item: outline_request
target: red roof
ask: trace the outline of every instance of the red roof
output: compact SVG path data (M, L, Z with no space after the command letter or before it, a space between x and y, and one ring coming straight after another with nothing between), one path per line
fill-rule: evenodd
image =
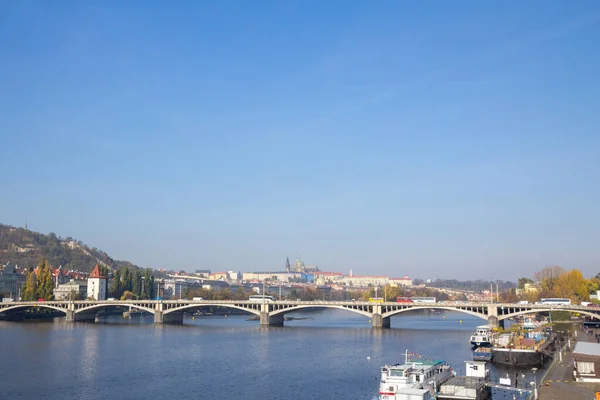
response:
M89 277L90 278L102 278L106 279L106 277L101 275L98 264L96 264L95 268L94 268Z

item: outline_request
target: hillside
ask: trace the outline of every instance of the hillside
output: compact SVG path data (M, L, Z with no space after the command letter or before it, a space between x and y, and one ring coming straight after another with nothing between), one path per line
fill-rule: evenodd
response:
M0 265L9 262L20 267L35 267L41 258L47 259L53 267L61 266L69 270L75 270L83 272L90 272L98 264L114 269L121 268L127 266L136 268L138 267L126 261L114 260L104 252L94 247L91 248L81 242L70 237L66 238L57 237L53 232L47 235L21 228L0 224Z

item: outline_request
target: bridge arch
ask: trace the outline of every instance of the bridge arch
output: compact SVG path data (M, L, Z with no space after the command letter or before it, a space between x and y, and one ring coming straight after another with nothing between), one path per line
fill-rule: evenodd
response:
M110 304L105 303L101 304L90 305L85 307L79 308L74 311L75 314L80 313L87 312L104 309L108 308L112 308L117 306L129 308L134 308L141 311L147 312L153 314L155 310L151 308L149 308L139 305L128 303L115 302L111 302Z
M536 309L531 309L498 316L498 319L501 320L507 319L513 317L522 315L535 314L542 312L561 311L567 311L571 313L576 313L586 315L600 320L600 314L584 310L576 309L567 309L545 308L534 308Z
M488 321L488 315L486 314L476 312L455 307L448 307L440 306L432 304L425 306L417 306L408 308L404 308L387 312L382 314L383 318L391 317L398 314L414 310L431 309L440 309L459 312L471 315Z
M67 312L67 308L61 308L60 306L50 305L42 303L38 303L38 304L33 305L26 304L28 305L19 305L11 306L1 309L0 308L0 313L6 313L17 310L21 309L25 310L33 308L44 308L59 311L65 313L66 316Z
M353 312L371 318L372 316L372 312L360 310L349 307L338 305L329 305L313 304L311 305L301 305L293 306L288 308L271 311L269 314L271 316L282 314L282 315L303 309L316 308L321 308L338 309Z
M260 310L256 310L233 304L215 303L203 303L199 304L192 304L184 305L163 310L163 314L167 314L179 312L182 312L186 310L205 307L218 307L236 309L240 310L256 315L260 315Z

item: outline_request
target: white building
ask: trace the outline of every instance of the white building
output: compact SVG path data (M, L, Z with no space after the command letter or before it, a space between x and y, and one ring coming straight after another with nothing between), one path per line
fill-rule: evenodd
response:
M83 280L77 280L71 279L69 282L60 284L53 290L54 298L57 300L76 300L73 298L73 294L77 294L81 295L82 300L87 298L87 282Z
M87 289L87 296L92 298L96 300L106 300L107 296L107 277L101 275L98 264L97 264L88 278Z
M412 286L413 284L411 279L406 275L402 278L390 278L389 281L390 285L398 287L403 286Z

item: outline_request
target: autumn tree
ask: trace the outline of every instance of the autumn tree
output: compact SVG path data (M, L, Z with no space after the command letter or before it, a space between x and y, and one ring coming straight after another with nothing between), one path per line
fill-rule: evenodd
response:
M36 296L37 292L37 282L36 277L34 272L30 270L26 275L26 281L23 288L22 295L22 300L30 301L37 300Z
M36 279L37 277L36 294L37 298L42 298L46 300L50 300L53 299L53 292L54 286L49 263L46 259L39 262Z
M120 300L133 300L135 296L134 295L133 293L129 291L125 291L121 297Z
M553 290L556 296L559 297L570 298L573 302L579 303L583 300L589 300L589 281L583 277L582 273L578 269L574 269L568 272L565 272L559 276L554 285Z

